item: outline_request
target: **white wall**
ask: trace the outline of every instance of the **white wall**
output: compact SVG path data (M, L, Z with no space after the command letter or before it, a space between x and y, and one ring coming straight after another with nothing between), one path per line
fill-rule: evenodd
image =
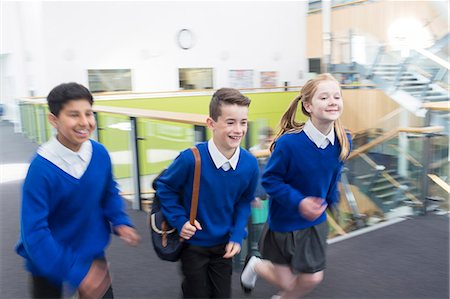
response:
M125 68L132 69L133 92L178 90L178 67L212 67L214 71L214 89L229 85L228 70L233 69L254 69L254 87L260 87L259 71L278 71L278 85L286 81L293 85L303 83L298 74L306 72L305 45L306 1L268 2L191 2L187 1L179 2L83 2L50 2L26 1L22 2L3 2L2 7L2 65L8 65L11 70L18 70L11 75L14 87L13 97L29 96L31 90L35 95L46 96L52 87L63 82L74 81L88 85L87 69L102 69ZM191 29L195 36L195 46L189 50L181 50L176 43L176 33L183 28ZM4 102L11 100L2 96Z

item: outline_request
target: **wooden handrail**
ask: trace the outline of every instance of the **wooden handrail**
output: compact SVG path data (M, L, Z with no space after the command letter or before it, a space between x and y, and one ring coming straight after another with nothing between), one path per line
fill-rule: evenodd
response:
M342 227L337 224L337 223L328 211L326 212L327 216L327 219L329 223L335 230L339 235L345 235L347 234Z
M428 174L428 177L433 181L440 187L448 193L450 194L450 187L446 182L436 175L434 174Z
M450 111L450 101L441 101L437 102L428 102L423 104L422 107L429 110L436 111Z
M93 109L97 112L111 113L116 114L137 117L150 118L148 119L167 121L189 124L204 126L206 126L207 115L174 112L151 110L119 107L101 106L94 105Z
M264 149L260 150L255 150L250 152L257 158L260 158L269 156L270 154L270 150L268 149Z
M349 160L388 140L393 138L402 132L407 133L412 133L425 134L441 132L444 128L441 126L430 126L428 127L410 127L394 129L385 133L366 144L362 146L357 149L352 151L348 158Z
M441 126L428 126L426 127L410 127L400 128L398 129L399 133L401 132L408 133L427 134L442 132L444 128Z
M398 128L387 132L368 143L351 152L348 159L351 159L382 143L390 139L391 139L397 135L402 132L407 133L427 134L441 132L444 128L441 126L431 126L427 127L412 127ZM266 149L264 150L260 150L252 151L253 155L258 158L265 157L270 155L270 149Z

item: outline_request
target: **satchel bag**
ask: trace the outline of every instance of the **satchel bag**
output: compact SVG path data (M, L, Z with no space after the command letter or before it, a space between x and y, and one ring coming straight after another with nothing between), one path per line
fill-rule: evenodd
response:
M155 251L160 259L173 262L178 261L184 246L183 240L176 229L171 227L166 220L162 212L159 199L156 191L149 218L149 224L151 233L152 243ZM190 214L190 224L194 225L194 223L197 213L200 178L201 162L200 155L196 147L191 147L195 160L193 187ZM164 171L154 180L156 181L164 172Z

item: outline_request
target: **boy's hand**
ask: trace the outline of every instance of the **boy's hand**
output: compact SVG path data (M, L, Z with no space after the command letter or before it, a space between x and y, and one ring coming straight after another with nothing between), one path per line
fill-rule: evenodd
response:
M299 207L299 211L302 217L303 217L308 220L313 221L322 215L325 210L327 207L326 201L321 198L309 196L305 198L300 202Z
M191 225L189 221L188 221L184 224L180 233L179 234L183 239L188 240L194 235L197 230L202 230L202 228L200 224L196 219L194 222L194 225Z
M94 260L87 274L79 286L78 291L80 299L95 299L102 298L111 285L111 279L109 274L107 262L104 260Z
M230 258L239 253L241 249L240 243L230 242L226 245L225 249L225 253L223 257L226 258Z
M141 239L139 235L135 229L126 225L119 225L115 227L114 228L115 231L121 239L126 243L131 246L137 246L139 243Z

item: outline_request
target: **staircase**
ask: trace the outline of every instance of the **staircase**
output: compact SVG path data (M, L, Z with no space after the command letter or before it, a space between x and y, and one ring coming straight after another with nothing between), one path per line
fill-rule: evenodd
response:
M362 159L354 159L350 161L347 166L350 170L351 175L349 175L350 183L359 187L361 192L368 196L383 212L386 219L401 216L414 214L415 212L420 210L421 206L420 200L421 196L417 183L418 172L422 171L422 169L414 169L412 166L408 171L408 175L401 175L398 171L398 156L390 152L379 152L376 148L361 157ZM358 138L356 138L354 143L358 143Z
M422 72L418 69L414 70L414 67L405 68L407 67L402 64L391 64L381 63L374 66L371 79L377 84L382 86L386 86L391 93L399 90L407 93L421 103L425 102L444 101L450 101L450 93L433 80L439 72L439 70L432 70L433 74Z

